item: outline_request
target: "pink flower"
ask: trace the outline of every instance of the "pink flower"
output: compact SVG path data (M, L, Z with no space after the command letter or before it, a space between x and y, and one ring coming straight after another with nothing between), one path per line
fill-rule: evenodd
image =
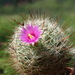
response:
M21 35L20 33L20 37L22 41L23 42L24 42L28 43L33 44L39 40L40 36L42 33L42 32L37 25L34 25L30 24L25 27L27 28L22 28Z

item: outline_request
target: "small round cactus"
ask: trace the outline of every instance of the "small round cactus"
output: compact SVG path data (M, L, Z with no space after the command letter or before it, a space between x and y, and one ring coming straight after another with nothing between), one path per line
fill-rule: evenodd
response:
M19 74L20 75L70 75L70 72L68 70L67 65L72 58L73 57L73 53L74 49L73 47L74 45L69 44L70 40L69 42L69 37L70 37L75 33L69 34L67 34L68 29L69 29L67 24L62 26L58 24L58 22L60 15L56 21L54 21L48 17L44 16L43 18L43 14L40 18L40 15L32 15L31 13L31 17L30 15L26 20L25 19L23 24L19 24L19 25L15 27L14 32L14 34L10 37L12 37L10 44L8 46L9 51L8 49L8 51L11 56L12 62L13 60L13 65Z

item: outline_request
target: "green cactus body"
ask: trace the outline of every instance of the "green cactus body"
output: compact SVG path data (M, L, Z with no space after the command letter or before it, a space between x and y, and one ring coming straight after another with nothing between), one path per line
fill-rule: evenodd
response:
M65 65L71 60L72 56L71 50L74 49L70 46L72 45L68 45L69 39L68 39L72 34L71 35L67 35L65 32L68 30L66 29L67 30L63 29L57 22L50 21L52 20L47 17L46 18L40 17L42 18L34 17L33 20L30 16L25 22L24 20L24 25L22 26L20 25L15 27L14 34L12 36L13 40L12 38L11 42L8 47L9 51L9 53L11 56L12 62L13 60L13 65L19 74L20 75L69 75L67 70L66 69L67 66ZM42 31L41 38L39 38L39 40L35 43L33 44L35 45L24 43L26 42L22 42L20 38L18 37L20 37L19 33L21 33L21 30L23 26L24 28L29 24L37 25Z

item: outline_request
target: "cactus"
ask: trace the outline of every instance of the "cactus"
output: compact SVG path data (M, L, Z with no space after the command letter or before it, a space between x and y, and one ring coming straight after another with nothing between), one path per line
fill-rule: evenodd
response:
M73 53L74 49L72 44L69 45L70 40L69 39L73 34L74 36L74 33L68 34L67 31L69 30L68 25L68 24L60 26L62 25L58 24L59 18L62 16L60 15L56 21L55 19L55 21L50 18L45 16L45 14L43 18L43 14L41 17L39 16L34 15L30 14L32 16L29 16L26 20L25 19L23 24L19 24L19 25L15 27L14 32L14 34L10 37L13 38L9 41L11 41L9 45L8 46L9 51L8 49L8 51L11 56L12 62L13 60L13 65L16 70L19 74L20 75L69 75L69 71L67 69L67 65L72 58L73 57Z

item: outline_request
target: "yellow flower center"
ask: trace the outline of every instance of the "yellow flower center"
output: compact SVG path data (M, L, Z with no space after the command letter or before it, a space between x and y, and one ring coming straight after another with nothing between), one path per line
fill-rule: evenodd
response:
M28 35L30 39L34 37L33 35L29 34Z

